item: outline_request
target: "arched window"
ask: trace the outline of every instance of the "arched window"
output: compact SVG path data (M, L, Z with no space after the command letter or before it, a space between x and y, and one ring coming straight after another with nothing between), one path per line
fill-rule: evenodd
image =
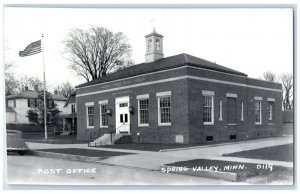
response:
M155 43L156 45L156 50L159 51L160 49L160 40L158 39L157 38Z
M148 42L148 52L151 51L152 51L152 39L149 39Z

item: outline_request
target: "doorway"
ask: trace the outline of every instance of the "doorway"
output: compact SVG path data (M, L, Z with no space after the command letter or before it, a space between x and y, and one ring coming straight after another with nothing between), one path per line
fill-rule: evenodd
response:
M130 118L129 105L130 107L129 100L129 96L124 96L126 97L119 97L115 99L115 103L116 109L115 107L116 125L116 134L124 133L125 134L130 134Z

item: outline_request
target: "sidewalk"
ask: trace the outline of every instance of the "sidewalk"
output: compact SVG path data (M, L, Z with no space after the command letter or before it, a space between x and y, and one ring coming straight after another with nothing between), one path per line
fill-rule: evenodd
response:
M64 148L74 148L91 149L124 152L137 153L133 155L116 156L97 162L100 163L122 166L147 169L148 170L159 170L161 164L165 164L170 163L187 160L200 159L213 159L235 161L249 163L270 164L283 166L288 167L292 167L294 163L290 162L273 161L256 159L250 159L230 157L223 157L220 155L236 152L268 147L286 144L293 143L292 137L278 137L280 138L264 139L256 140L244 142L237 142L231 143L210 145L194 147L189 149L185 149L173 150L165 152L156 152L133 150L116 149L108 148L100 148L88 147L87 144L50 144L32 143L28 143L31 149Z

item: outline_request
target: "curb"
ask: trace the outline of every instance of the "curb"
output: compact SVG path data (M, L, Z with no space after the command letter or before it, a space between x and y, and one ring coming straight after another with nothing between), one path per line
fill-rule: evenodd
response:
M203 170L199 170L195 171L191 168L183 167L169 166L165 165L161 165L160 168L161 168L160 172L163 173L168 173L181 174L190 176L194 176L208 178L221 179L234 182L238 181L238 175L237 173L225 172L215 171ZM162 172L163 168L165 171L170 170L169 172ZM180 169L181 167L181 171Z
M210 147L220 146L225 145L234 144L243 143L254 142L264 140L270 140L280 138L282 137L271 137L269 138L265 138L252 140L248 140L235 142L228 142L216 144L204 145L195 146L180 148L164 149L158 151L160 152L177 151L191 149L203 148Z
M76 155L66 154L50 152L38 151L29 151L29 155L30 154L37 156L51 158L61 159L77 161L88 162L93 162L106 159L110 157L91 157Z

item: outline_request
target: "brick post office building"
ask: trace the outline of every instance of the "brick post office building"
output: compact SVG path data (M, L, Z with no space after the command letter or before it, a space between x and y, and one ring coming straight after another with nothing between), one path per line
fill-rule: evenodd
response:
M181 54L164 58L163 51L163 36L154 31L146 36L146 50L145 63L132 66L111 74L105 77L76 86L77 98L78 139L89 139L91 135L96 133L100 136L108 133L119 134L130 134L134 143L139 138L142 143L203 143L209 141L223 141L242 140L280 135L282 131L282 89L281 84L248 78L246 74L225 67L187 54Z

